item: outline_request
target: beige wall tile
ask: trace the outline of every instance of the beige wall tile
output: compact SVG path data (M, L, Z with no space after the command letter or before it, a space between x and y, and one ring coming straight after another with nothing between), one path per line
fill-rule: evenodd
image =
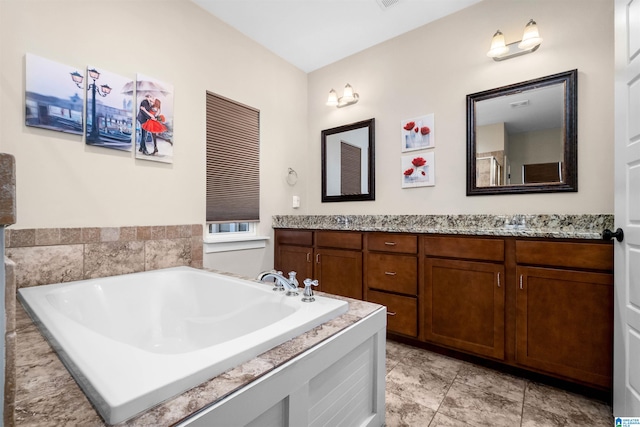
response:
M119 241L120 239L120 228L118 227L105 227L100 229L100 241L103 242L108 242Z
M16 327L16 289L15 266L15 262L14 262L5 256L4 263L5 261L5 320L6 318L5 332L7 333L15 331Z
M152 270L177 266L191 265L191 239L173 239L153 240L146 242L145 251L145 270Z
M136 227L136 236L137 240L142 240L142 241L151 239L151 227L149 226L138 226L140 227Z
M11 243L11 247L16 247L31 246L35 245L35 229L24 229L16 230L8 229L5 233L11 237L6 241Z
M0 153L0 181L2 184L0 187L0 224L5 225L15 224L16 220L16 182L15 177L16 175L15 160L14 156L6 153Z
M82 228L60 228L60 244L75 244L82 243Z
M120 241L133 241L137 239L136 237L137 231L137 227L120 227Z
M83 245L58 245L56 246L41 246L8 248L5 255L16 263L15 273L17 288L78 280L82 279L83 263Z
M97 227L88 227L86 228L82 228L81 232L82 234L82 242L85 243L95 243L100 242L101 234L101 229Z
M59 228L48 228L44 229L35 229L35 245L39 246L58 245L60 244L60 237L61 233Z
M165 239L166 237L166 227L164 226L152 226L151 229L151 240L156 240Z
M144 257L144 242L136 241L130 242L107 242L92 244L86 244L84 251L84 279L112 276L143 271L145 266Z

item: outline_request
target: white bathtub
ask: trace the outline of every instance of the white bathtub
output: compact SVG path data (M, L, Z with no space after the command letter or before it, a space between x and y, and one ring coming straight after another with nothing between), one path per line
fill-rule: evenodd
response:
M107 423L112 424L123 421L163 401L203 382L347 311L349 305L343 301L317 296L313 303L301 303L301 297L289 297L271 290L270 286L188 267L178 267L168 269L74 282L19 289L20 300Z

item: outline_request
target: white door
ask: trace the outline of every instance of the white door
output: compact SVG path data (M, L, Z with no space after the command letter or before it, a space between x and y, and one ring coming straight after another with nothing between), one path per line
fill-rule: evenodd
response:
M614 354L614 417L640 417L640 0L615 0L615 218L616 226L624 229L624 241L614 242L615 264Z

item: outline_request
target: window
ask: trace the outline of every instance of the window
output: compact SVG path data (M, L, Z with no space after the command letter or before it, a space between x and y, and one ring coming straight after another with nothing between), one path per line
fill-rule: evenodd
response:
M207 205L206 222L254 222L259 221L259 135L260 128L259 111L207 91L207 164L206 168L207 182Z
M206 243L223 242L235 242L265 239L256 236L256 224L259 220L259 190L260 111L210 92L206 92L206 220L208 224L208 235Z

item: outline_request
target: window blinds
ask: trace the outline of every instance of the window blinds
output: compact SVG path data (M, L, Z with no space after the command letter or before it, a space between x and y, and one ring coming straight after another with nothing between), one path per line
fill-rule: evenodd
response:
M207 180L206 191L206 222L252 222L259 221L259 158L260 114L257 110L207 91L206 114L206 176Z

